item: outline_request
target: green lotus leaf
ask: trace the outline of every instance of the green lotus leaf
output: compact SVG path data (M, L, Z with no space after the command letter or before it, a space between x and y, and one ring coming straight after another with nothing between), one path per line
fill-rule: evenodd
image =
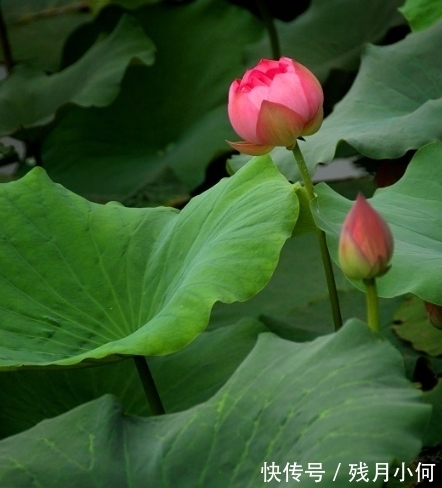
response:
M424 30L442 18L442 3L437 0L406 0L403 6L399 9L407 19L411 27L415 31Z
M391 270L377 281L379 295L385 297L399 296L411 292L430 302L442 305L442 235L441 231L442 221L442 160L442 143L432 143L422 148L415 154L402 179L392 186L377 190L370 202L389 224L394 236L395 246ZM316 187L318 198L313 204L313 212L318 225L328 234L328 240L334 260L338 263L337 254L338 240L342 224L353 203L339 195L322 183ZM354 282L356 286L363 287L362 282Z
M74 0L1 0L1 8L6 26L8 38L12 53L13 62L26 64L37 70L48 72L55 72L60 68L61 60L65 41L78 27L92 19L91 13L85 9L85 3ZM0 60L4 62L4 53L0 48Z
M262 24L246 11L224 1L212 0L200 0L196 2L173 3L163 2L132 11L157 49L158 54L153 67L134 66L127 72L119 95L113 104L102 109L73 107L41 144L43 164L52 179L88 199L100 202L118 200L129 206L148 206L174 201L173 191L161 198L164 187L178 190L175 197L180 199L204 181L206 168L211 161L230 150L226 140L234 140L235 135L228 120L226 104L229 86L234 78L240 76L245 68L242 52L245 45L256 40L262 32ZM69 45L76 55L75 49L102 30L104 21L97 19L95 23L79 29L70 39ZM119 11L107 13L115 21Z
M440 123L440 115L442 107L442 58L439 54L439 47L442 41L442 20L427 30L410 34L404 40L388 46L376 46L368 45L363 55L361 66L355 81L348 93L335 107L333 112L326 118L320 130L315 134L307 138L304 147L304 154L307 160L328 163L337 155L361 154L374 159L385 159L398 158L410 150L419 148L428 143L442 139L442 127Z
M270 278L276 266L283 243L291 235L298 213L297 196L290 185L267 156L256 159L231 178L224 179L208 191L195 198L180 212L172 208L132 209L113 203L106 205L94 204L51 182L42 168L36 168L19 181L0 185L1 236L0 245L0 321L1 327L0 364L2 368L17 368L21 366L73 365L87 359L97 359L118 355L162 355L178 350L195 338L206 327L213 303L246 300L263 288Z
M364 0L312 0L308 9L292 22L275 21L280 40L282 55L292 57L312 70L319 79L324 83L332 69L354 70L358 68L361 53L366 43L375 43L381 41L390 27L403 23L403 20L397 10L404 0L372 0L368 3ZM271 56L268 39L267 37L247 50L249 56L256 60L266 55Z
M125 412L138 415L150 415L150 409L134 361L130 359L86 368L32 369L21 369L16 371L0 372L0 438L16 434L32 427L42 420L62 414L75 407L109 393L119 397ZM236 323L210 331L206 330L187 346L172 354L146 358L165 409L168 413L186 409L209 399L222 387L253 348L259 334L268 330L262 323L254 319L245 319Z
M143 30L133 17L125 15L112 33L102 41L95 44L80 60L59 73L48 75L24 64L16 66L10 75L0 83L0 111L2 115L0 123L0 136L12 134L22 129L44 125L52 121L60 108L69 103L85 107L95 106L100 107L110 104L118 93L120 84L129 63L136 58L149 65L153 63L154 45L145 35Z
M188 410L169 415L144 419L126 415L113 397L106 396L54 419L44 421L26 432L0 441L0 482L3 486L50 487L104 486L108 487L141 486L148 480L152 486L175 487L192 488L265 487L265 467L273 463L280 468L279 483L295 482L285 467L296 462L302 471L300 482L306 487L318 486L317 478L308 474L309 463L320 463L323 470L321 482L324 486L354 487L349 474L350 464L366 463L371 487L382 487L385 479L383 475L374 480L376 467L382 462L393 467L395 462L409 462L421 448L421 435L430 418L431 407L423 403L421 393L405 379L401 355L379 334L372 333L365 324L353 319L337 333L319 338L312 342L299 344L283 340L272 334L261 334L256 346L225 385L209 400ZM275 478L268 486L280 486ZM363 442L357 433L364 431Z

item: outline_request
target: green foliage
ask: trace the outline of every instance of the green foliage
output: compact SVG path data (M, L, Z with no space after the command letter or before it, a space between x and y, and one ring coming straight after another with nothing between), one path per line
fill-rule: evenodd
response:
M442 160L442 143L433 143L421 148L413 158L403 178L393 186L377 191L371 201L372 205L379 211L389 224L394 236L395 248L391 270L378 281L379 296L390 297L398 296L411 292L432 303L442 304L442 276L440 272L442 264L442 235L440 231L442 214L442 165L436 163ZM318 224L329 235L331 252L337 263L337 247L341 225L352 203L341 197L324 184L319 184L317 188L318 198L314 205L315 209L314 214ZM361 288L363 283L357 283Z
M338 464L342 462L342 469L336 479L340 486L351 486L348 476L348 463L366 462L373 480L375 463L391 463L396 459L410 460L420 444L419 432L426 425L430 408L421 402L419 393L403 377L402 361L398 353L383 339L358 321L351 321L338 333L304 344L289 342L269 334L262 335L254 349L222 389L209 400L194 408L160 418L142 419L125 415L117 401L109 396L83 406L53 420L49 420L22 434L5 440L0 445L0 482L6 486L79 486L124 486L129 482L136 486L148 479L156 486L175 486L178 478L181 487L261 486L263 476L260 471L264 463L275 462L283 467L296 461L306 469L308 463L322 461L325 472L322 483L330 486ZM303 486L317 486L315 479L303 473ZM363 427L366 431L363 442L354 442L355 433ZM381 477L371 485L380 487L384 483ZM406 444L398 434L399 432L407 438Z
M109 393L119 397L126 412L139 415L149 415L150 411L134 362L129 359L115 363L109 363L87 368L72 368L25 370L9 372L1 377L0 402L0 439L15 434L30 428L46 418L54 417L82 404ZM172 354L149 358L149 365L156 380L163 403L168 412L174 412L192 407L211 398L235 371L254 346L259 333L269 331L262 323L253 319L245 319L238 323L223 327L213 331L204 331L188 346Z
M419 31L428 28L442 18L442 3L437 0L406 0L405 4L399 9L407 19L413 31Z
M273 21L269 14L290 7L289 2L262 0L258 16L255 2L219 0L0 0L7 35L0 38L3 49L10 47L13 65L0 83L0 135L13 135L24 143L23 156L7 146L10 140L0 141L0 167L18 160L18 166L1 175L0 207L0 486L7 488L102 486L215 487L280 486L275 480L266 483L261 467L277 463L284 485L286 463L321 463L324 472L321 486L352 486L350 464L367 464L371 486L383 486L383 476L374 481L376 464L417 466L421 447L441 444L442 392L437 376L442 374L440 331L430 326L421 299L442 305L442 201L441 56L442 27L439 2L409 0L401 8L413 31L411 35L399 8L403 0L306 0L296 5L301 14L288 22ZM365 295L333 265L344 325L336 334L317 238L317 225L328 233L328 245L335 260L340 226L362 182L345 180L334 186L343 196L321 182L312 204L290 150L280 147L260 158L234 155L225 140L238 140L229 123L226 106L230 83L257 60L270 55L269 33L279 38L282 53L310 67L324 84L326 118L319 132L298 142L311 174L319 162L331 162L335 156L357 155L382 160L382 167L411 150L417 150L404 176L395 185L376 191L371 201L392 226L396 247L391 271L379 280L381 333L372 332L359 320L366 317ZM145 395L154 382L167 414L153 417ZM153 378L138 372L133 356L145 356ZM301 486L320 486L303 472ZM370 196L378 178L364 186ZM231 177L224 179L226 160ZM388 487L399 486L390 476Z
M283 147L275 147L269 154L281 172L281 173L285 175L288 180L295 182L301 180L301 175L297 166L293 164L293 155ZM236 172L250 160L250 156L245 154L233 154L229 159L227 163L227 167L230 173ZM310 172L314 172L316 164L309 160L306 163Z
M78 27L91 20L90 12L82 11L80 2L73 0L2 0L0 7L4 16L14 61L18 63L24 63L28 66L38 70L50 72L57 71L60 67L64 43ZM0 60L4 62L4 53L0 48Z
M102 107L110 104L118 94L120 84L129 63L135 58L147 65L152 65L154 61L154 46L132 16L124 15L111 35L96 44L77 62L57 74L49 75L23 64L18 66L0 85L0 111L3 115L0 124L0 136L11 135L27 128L45 125L52 121L58 111L69 103L84 107Z
M256 39L261 32L258 22L245 12L223 1L202 0L183 6L163 3L138 10L134 14L159 52L153 68L135 67L127 73L119 97L111 106L103 110L76 108L67 113L61 122L43 142L42 157L51 178L93 201L119 200L130 206L143 206L180 200L203 181L205 168L213 158L230 150L225 139L232 139L233 132L228 123L226 107L227 88L233 78L240 75L243 68L241 50L244 44ZM102 21L98 18L96 23L79 31L72 42L76 45L102 28ZM161 194L162 187L166 189L165 199ZM115 17L119 12L108 14Z
M312 0L310 7L300 16L291 22L285 23L277 21L277 26L281 41L281 52L286 56L294 58L312 70L321 82L325 82L331 70L354 70L358 67L360 54L367 42L375 43L380 41L391 27L400 24L402 20L396 9L404 2L400 0L372 0L368 2L364 0ZM265 55L270 56L267 39L263 39L247 51L254 62Z
M404 40L389 46L367 46L362 58L362 63L356 79L349 92L326 119L320 132L308 138L305 144L305 157L315 162L330 162L335 155L359 153L374 159L397 158L412 149L417 149L427 143L442 139L442 129L438 118L442 105L442 59L439 55L439 46L442 41L442 21L428 29L408 35Z
M395 321L398 325L393 326L395 333L401 338L411 343L414 349L418 351L422 351L431 356L438 356L442 355L442 331L432 326L427 316L422 300L416 297L411 297L401 305L396 312L394 317Z
M266 156L254 160L240 172L192 200L181 213L173 209L128 209L116 204L103 205L93 204L51 182L42 170L37 168L24 178L1 188L3 232L0 268L10 270L1 283L0 304L3 310L5 337L1 346L0 367L17 368L22 366L71 365L89 359L99 359L114 355L153 355L170 353L185 346L206 327L213 304L217 301L230 302L249 299L265 285L274 270L282 244L291 234L298 211L297 198L292 188Z
M230 305L216 304L211 317L210 327L215 328L231 324L235 321L235 317L244 316L259 318L263 315L272 317L282 320L297 318L297 308L308 307L313 302L327 298L327 288L324 278L324 271L321 265L319 249L315 233L309 233L287 241L281 251L279 263L268 285L256 296L245 302ZM353 288L336 267L338 273L336 277L338 289L344 292ZM327 316L323 323L311 324L311 328L320 327L325 334L331 332L333 328L331 317ZM354 307L345 318L357 316L358 307Z

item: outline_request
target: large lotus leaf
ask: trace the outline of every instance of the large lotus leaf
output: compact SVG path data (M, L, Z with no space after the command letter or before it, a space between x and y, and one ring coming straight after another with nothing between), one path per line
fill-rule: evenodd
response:
M395 247L391 271L377 280L379 296L392 297L411 292L432 303L442 304L442 188L442 143L433 143L422 148L415 154L402 179L392 186L378 190L370 201L375 209L379 211L389 224L394 235ZM322 183L316 186L318 197L313 204L314 215L318 224L328 235L332 255L337 263L337 248L341 225L352 204ZM362 287L362 282L355 282L356 285Z
M442 138L442 126L439 121L442 108L442 60L439 47L442 42L442 21L424 31L410 34L404 40L389 46L367 46L356 80L348 93L325 120L320 130L306 140L304 152L306 159L318 162L330 162L340 151L358 153L374 159L397 158L412 149L417 149L425 144Z
M300 16L291 22L276 21L276 26L280 39L281 51L284 55L292 57L312 70L321 82L325 81L332 69L355 70L358 66L361 52L365 44L369 42L374 43L379 42L385 35L389 28L404 21L396 10L404 0L372 0L368 2L364 0L312 0L309 8ZM255 60L270 55L268 38L266 38L248 50L250 56Z
M405 4L399 9L407 19L411 27L415 31L422 30L427 28L442 18L442 3L438 0L406 0Z
M223 180L203 194L193 199L182 212L170 208L129 209L117 204L101 205L91 203L50 181L42 169L36 168L22 180L0 186L2 234L0 257L1 282L0 303L2 335L0 350L0 366L13 368L25 365L71 365L90 358L102 358L117 354L160 355L180 349L197 336L207 324L212 306L216 301L229 302L247 299L258 292L269 280L276 266L283 243L292 232L298 211L296 193L267 156L256 159L231 178Z
M75 407L109 393L116 395L120 400L126 412L139 415L148 415L150 411L134 362L129 359L124 361L86 368L64 368L52 370L45 369L4 372L0 373L0 439L28 429L44 419L59 415ZM169 413L189 408L201 402L209 400L229 378L255 345L258 334L269 330L261 323L253 319L246 319L237 323L211 331L205 331L186 347L172 354L147 358L147 360L165 409Z
M265 486L265 475L261 471L265 464L280 466L280 482L286 482L284 468L295 463L304 471L301 475L302 487L318 486L317 478L308 474L309 463L320 463L324 471L321 483L330 486L350 486L349 464L366 463L371 486L382 487L385 477L380 475L374 482L376 464L408 461L419 452L421 434L429 419L431 408L422 402L421 393L404 378L402 359L395 349L379 334L372 333L364 324L354 320L337 333L303 344L286 341L271 334L262 334L255 348L222 389L208 401L196 407L176 414L144 419L124 415L117 401L108 395L52 420L42 422L31 430L0 442L0 482L3 486L50 487L96 486L100 487L143 486L147 479L152 486L175 487L191 488ZM279 481L273 480L267 486L279 486ZM287 471L289 481L294 482Z
M166 182L177 180L189 191L203 182L206 167L212 159L229 150L226 139L232 140L234 134L228 121L226 105L228 88L232 80L244 71L242 52L244 45L255 40L263 30L260 23L247 12L224 1L212 0L202 0L181 5L164 3L139 9L134 13L157 48L158 55L153 68L136 67L127 73L119 96L111 106L101 110L74 108L43 142L43 162L51 178L87 198L97 200L117 199L127 204L152 204L151 189L160 187ZM88 35L86 28L78 30L71 40L74 45ZM96 25L87 27L98 29L101 25Z
M7 29L8 38L11 46L12 55L14 63L25 63L36 69L49 72L53 72L59 69L64 43L70 34L79 26L91 20L92 16L85 8L86 3L73 0L1 0L1 7ZM4 60L3 52L0 48L0 61Z
M145 35L143 30L133 17L124 15L112 34L102 41L96 44L76 63L57 74L49 75L24 65L18 65L6 79L0 83L0 111L2 115L0 123L0 136L9 135L21 129L43 125L53 120L58 110L69 102L84 107L94 106L101 107L110 104L118 93L120 84L129 63L135 58L150 66L154 61L154 45Z

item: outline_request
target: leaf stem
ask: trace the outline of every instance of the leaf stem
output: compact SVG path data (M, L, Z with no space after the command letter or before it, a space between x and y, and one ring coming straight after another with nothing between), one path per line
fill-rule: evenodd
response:
M342 327L342 318L338 294L336 286L332 263L328 249L325 233L317 227L318 240L328 288L334 326L336 331ZM310 203L312 202L315 196L313 183L298 143L296 143L292 150L304 183Z
M314 187L313 183L302 153L297 142L292 149L291 147L293 153L302 177L310 202L315 198Z
M271 46L272 58L276 60L281 57L281 53L279 37L276 28L273 17L271 15L265 0L256 0L257 8L258 6L259 13L263 21L268 32Z
M133 356L138 372L141 381L152 413L154 415L160 415L166 413L152 375L145 357L136 355L137 356Z
M8 73L10 72L13 66L12 52L11 49L7 33L6 25L1 8L0 6L0 42L2 49L4 57L4 62Z
M374 331L379 331L380 327L379 304L377 292L376 279L374 278L363 280L366 287L366 294L367 316L367 322L370 329Z

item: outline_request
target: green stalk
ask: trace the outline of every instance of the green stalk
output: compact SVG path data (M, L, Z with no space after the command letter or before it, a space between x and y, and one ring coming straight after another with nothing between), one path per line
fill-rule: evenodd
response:
M366 287L366 294L367 316L367 322L370 329L374 331L379 331L380 327L379 304L377 292L376 282L375 278L363 280Z
M152 413L154 415L160 415L166 413L160 397L150 370L145 357L143 356L133 356L138 372L141 381Z
M267 5L264 0L256 0L257 5L262 19L268 32L269 37L271 46L272 58L278 60L281 56L281 52L279 39L277 31L275 25L274 20L269 11Z
M307 167L303 156L298 143L296 143L292 150L303 180L309 199L310 203L315 197L314 186Z
M321 255L324 268L329 295L335 331L339 330L342 326L342 318L338 294L335 281L332 263L327 245L325 233L317 227L317 232ZM296 143L292 150L303 180L310 203L312 202L315 196L313 183L308 170L303 156L298 144Z

